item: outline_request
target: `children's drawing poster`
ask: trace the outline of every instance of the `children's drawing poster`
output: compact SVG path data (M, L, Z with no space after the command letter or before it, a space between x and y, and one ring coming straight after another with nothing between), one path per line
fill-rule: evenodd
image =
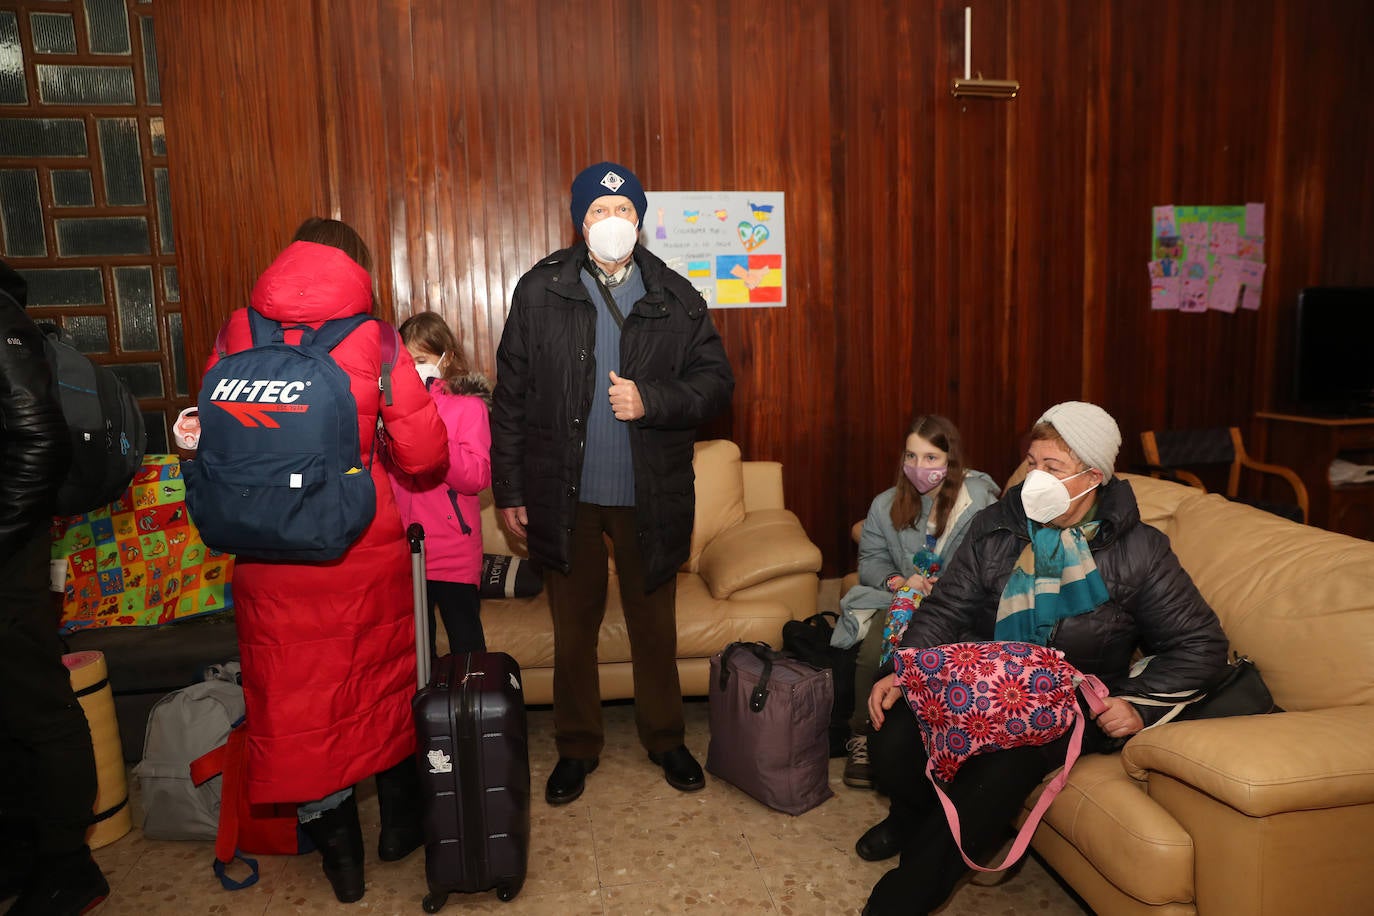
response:
M1152 258L1148 263L1151 286L1151 309L1195 313L1213 310L1232 314L1239 309L1258 310L1264 273L1264 230L1265 208L1263 203L1248 203L1242 206L1189 206L1165 205L1152 208Z
M659 191L646 193L648 210L642 222L641 241L673 269L688 279L712 308L777 307L785 306L785 218L783 192L734 192Z

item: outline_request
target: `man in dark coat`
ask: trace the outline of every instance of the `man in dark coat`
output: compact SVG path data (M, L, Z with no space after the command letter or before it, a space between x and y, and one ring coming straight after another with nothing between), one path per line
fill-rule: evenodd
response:
M555 639L554 708L558 762L546 783L546 801L557 806L579 797L604 745L596 652L608 581L606 535L613 541L623 608L630 640L639 738L672 786L689 792L705 785L701 768L684 745L684 722L676 662L675 575L688 555L694 515L693 446L696 426L728 407L734 376L703 299L688 282L636 242L647 199L637 177L621 165L604 161L581 172L572 183L571 216L585 240L542 259L518 283L497 356L498 372L492 411L493 491L505 525L528 542L531 555L544 564Z
M40 332L25 313L27 283L14 270L0 261L0 775L0 899L20 894L9 914L77 914L103 899L110 889L84 841L98 787L89 727L69 681L48 589L49 527L57 490L65 477L71 451L67 428L55 391Z

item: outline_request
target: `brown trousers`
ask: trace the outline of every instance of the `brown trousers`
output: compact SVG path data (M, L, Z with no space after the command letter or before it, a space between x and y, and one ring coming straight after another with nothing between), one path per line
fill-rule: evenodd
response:
M634 507L608 507L579 502L570 543L570 573L548 570L545 579L554 627L555 649L554 692L555 740L560 757L597 758L605 744L598 676L598 640L608 591L608 554L604 535L609 535L614 547L620 593L631 651L636 723L641 744L650 752L664 752L684 743L685 730L676 656L675 577L651 592L645 592L643 562L636 535Z

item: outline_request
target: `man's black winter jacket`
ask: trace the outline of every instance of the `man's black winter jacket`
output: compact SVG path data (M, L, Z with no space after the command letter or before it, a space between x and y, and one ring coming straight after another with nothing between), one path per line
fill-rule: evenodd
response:
M688 556L694 516L693 445L697 426L727 407L735 384L724 349L702 297L687 281L641 245L633 257L647 293L627 314L621 332L620 367L597 367L594 354L597 311L579 277L588 255L584 242L542 259L518 283L497 355L497 382L493 397L492 426L493 491L497 507L526 506L528 516L527 535L530 555L555 568L568 571L569 544L584 457L586 421L594 399L607 397L610 368L637 385L646 415L629 424L638 535L646 570L646 589L668 582Z

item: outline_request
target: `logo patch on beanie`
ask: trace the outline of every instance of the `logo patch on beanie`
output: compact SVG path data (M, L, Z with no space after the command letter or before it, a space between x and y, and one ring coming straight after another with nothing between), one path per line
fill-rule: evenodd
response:
M624 179L616 173L612 171L608 171L605 176L601 179L600 184L613 192L617 192L624 183Z

